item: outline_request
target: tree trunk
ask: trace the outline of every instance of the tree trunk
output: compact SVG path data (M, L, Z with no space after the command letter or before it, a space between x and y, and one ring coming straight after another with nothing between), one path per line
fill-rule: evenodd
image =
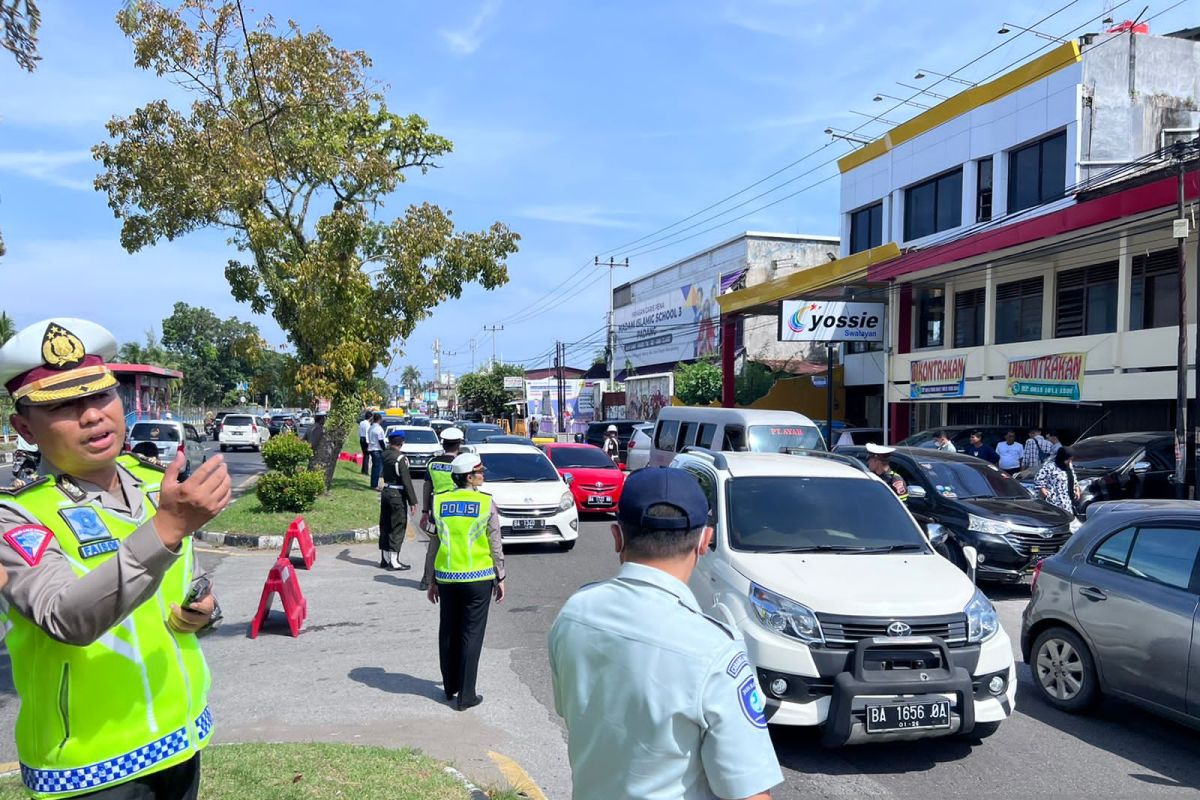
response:
M354 408L353 402L337 397L331 401L331 408L316 437L313 457L308 468L324 473L326 492L330 489L338 455L342 450L349 432L353 426Z

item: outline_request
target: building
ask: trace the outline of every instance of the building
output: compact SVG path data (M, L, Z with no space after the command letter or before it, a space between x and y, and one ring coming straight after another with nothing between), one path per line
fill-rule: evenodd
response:
M117 363L108 364L118 381L118 391L128 420L158 419L171 412L171 381L182 381L184 376L181 372L152 365Z
M1200 190L1200 164L1193 143L1200 127L1200 48L1194 30L1157 37L1129 32L1085 35L992 80L945 100L840 160L842 258L814 272L738 297L735 293L719 299L725 317L770 310L785 298L851 297L887 301L890 357L878 346L844 353L848 410L855 394L864 408L888 409L892 439L942 424L1036 424L1063 429L1067 439L1087 431L1172 428L1175 408L1179 278L1173 222L1181 189L1193 213ZM1193 225L1187 241L1188 286L1195 287L1196 233ZM1187 312L1194 353L1196 308L1194 287Z

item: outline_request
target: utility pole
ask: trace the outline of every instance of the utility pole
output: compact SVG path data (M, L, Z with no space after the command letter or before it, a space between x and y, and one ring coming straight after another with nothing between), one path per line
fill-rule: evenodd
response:
M492 355L491 364L494 369L496 362L496 332L505 330L503 325L498 326L495 325L491 326L484 326L482 330L492 332Z
M554 371L556 384L557 412L555 415L555 427L556 433L561 433L565 432L563 408L563 379L562 362L564 355L564 349L561 341L556 340L555 346L554 367Z
M622 264L611 257L607 263L600 261L598 255L594 259L594 267L607 267L609 275L608 302L609 300L607 344L606 348L609 368L609 391L613 391L615 383L615 336L614 313L613 280L613 269L620 267L629 268L629 262L627 257Z
M433 352L433 358L434 374L433 381L435 396L438 397L438 385L440 377L441 353L441 349L440 338L435 338L432 346Z
M1185 156L1187 145L1182 142L1175 145L1177 166L1178 202L1176 218L1173 222L1173 234L1177 241L1178 293L1179 315L1177 366L1177 405L1175 431L1175 494L1177 498L1185 498L1187 493L1187 481L1186 466L1188 462L1188 449L1186 419L1188 405L1187 388L1188 345L1187 324L1186 244L1189 225L1185 210Z
M472 337L469 342L469 345L471 353L471 372L475 372L475 355L477 344L476 338Z

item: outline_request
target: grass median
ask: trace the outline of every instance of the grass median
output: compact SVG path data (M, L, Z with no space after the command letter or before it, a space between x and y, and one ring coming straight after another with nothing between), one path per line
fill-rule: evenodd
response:
M202 757L201 800L457 800L467 800L470 795L461 782L445 772L443 764L413 750L339 744L239 744L208 747ZM22 788L19 775L0 779L0 800L24 800L29 796ZM497 800L520 797L507 789L487 793Z
M315 534L330 533L367 528L379 522L379 494L369 488L367 479L353 463L339 461L335 467L330 493L319 496L313 508L303 514L310 530ZM263 510L253 489L236 500L210 523L205 530L226 533L260 535L283 535L297 514L293 512L268 512Z

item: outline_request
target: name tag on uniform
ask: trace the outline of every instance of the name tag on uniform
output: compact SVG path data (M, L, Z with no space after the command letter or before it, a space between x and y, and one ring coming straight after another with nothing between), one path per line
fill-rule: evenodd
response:
M80 549L80 555L85 559L91 558L102 554L114 552L118 550L120 546L119 542L114 539L109 539L84 545Z
M113 538L107 527L95 509L90 506L77 506L61 509L60 513L81 545L106 539Z
M439 504L439 517L475 517L479 516L480 510L480 502L458 501L447 501Z

